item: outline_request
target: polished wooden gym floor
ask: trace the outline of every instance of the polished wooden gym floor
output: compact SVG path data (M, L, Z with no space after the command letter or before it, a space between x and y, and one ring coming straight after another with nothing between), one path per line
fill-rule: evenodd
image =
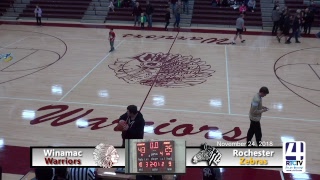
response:
M29 146L65 146L78 145L95 146L103 141L117 146L121 145L121 134L112 130L115 126L113 121L126 111L127 105L134 104L140 108L147 122L145 138L182 138L187 140L187 145L198 145L205 142L214 145L219 141L228 142L244 142L249 125L248 114L252 98L262 86L268 86L270 94L263 98L263 105L269 108L268 112L264 113L261 121L263 140L276 146L281 146L283 141L294 140L305 141L307 146L307 173L319 174L320 170L319 144L320 110L320 52L319 39L308 37L301 38L301 43L297 44L293 39L291 44L278 43L274 36L256 35L244 35L245 43L237 41L237 45L229 45L235 35L230 33L211 33L135 30L115 29L116 37L114 52L109 53L110 47L107 39L108 29L96 28L80 28L45 26L9 25L1 24L0 29L0 55L11 53L12 59L2 56L0 63L0 116L0 144L2 148L0 159L7 179L16 179L27 172L25 168L29 166ZM17 160L22 161L17 166Z

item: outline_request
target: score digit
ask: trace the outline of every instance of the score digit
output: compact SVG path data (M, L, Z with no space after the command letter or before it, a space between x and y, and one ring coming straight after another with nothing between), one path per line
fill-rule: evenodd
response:
M138 151L143 154L145 153L145 147L138 147Z
M150 149L157 149L159 147L158 142L150 142Z
M165 148L165 152L172 152L172 148L171 145L166 145Z

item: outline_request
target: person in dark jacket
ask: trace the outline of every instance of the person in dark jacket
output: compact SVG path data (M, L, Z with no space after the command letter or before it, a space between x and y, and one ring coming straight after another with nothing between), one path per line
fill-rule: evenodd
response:
M312 24L314 21L314 13L307 8L305 10L305 18L304 29L304 33L306 34L310 34Z
M152 27L152 16L154 12L154 7L149 3L151 2L147 1L146 12L147 19L148 23L148 27Z
M165 30L168 31L168 28L167 28L170 22L171 17L169 16L171 16L170 13L170 8L168 8L166 13L165 18L166 25L165 26Z
M278 41L279 43L281 42L281 38L284 37L285 37L285 41L287 41L289 34L291 26L291 20L287 10L285 11L284 11L280 18L279 24L280 30L281 31L277 36Z
M290 44L292 42L290 41L293 36L295 37L295 41L296 43L300 43L300 41L298 39L299 35L300 19L300 15L296 15L293 19L292 26L292 32L289 38L286 42L286 44Z
M134 8L133 9L132 16L134 16L134 25L135 27L137 22L138 22L138 26L140 26L140 16L142 12L143 12L141 7L137 1L136 4Z
M179 24L180 22L182 10L181 2L179 1L178 1L175 7L176 8L175 11L175 15L174 13L175 17L174 27L180 28Z
M143 139L144 135L144 131L145 121L142 114L138 111L137 106L133 105L129 105L127 108L127 112L124 114L120 116L119 120L123 120L126 121L127 125L126 126L122 132L122 138L123 140L122 144L123 148L125 144L125 139Z

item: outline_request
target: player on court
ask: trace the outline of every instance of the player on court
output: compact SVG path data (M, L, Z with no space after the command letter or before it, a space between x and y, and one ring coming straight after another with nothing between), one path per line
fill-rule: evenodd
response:
M114 50L114 45L115 35L116 37L115 32L114 34L112 27L109 32L109 38L111 49L109 52L115 51Z
M251 141L253 137L253 135L255 135L257 144L257 146L259 146L262 138L262 135L260 122L262 114L263 113L269 110L267 108L263 106L262 105L262 97L265 97L268 93L269 95L269 91L267 87L261 87L258 93L253 97L249 114L250 120L250 127L247 134L247 146L254 146L254 143Z
M242 34L245 29L246 29L244 25L244 14L240 14L240 17L237 18L236 23L236 34L233 41L232 40L232 44L236 44L235 42L238 36L239 36L239 37L241 41L242 44L243 42L244 44L245 40L242 40Z

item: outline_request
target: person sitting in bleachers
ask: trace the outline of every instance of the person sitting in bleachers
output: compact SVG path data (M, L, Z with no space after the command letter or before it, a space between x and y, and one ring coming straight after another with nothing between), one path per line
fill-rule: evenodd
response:
M254 12L255 7L256 5L256 1L254 0L249 0L247 5L249 10L252 12Z
M119 6L127 8L130 7L131 0L122 0L120 4L122 4Z
M239 7L239 10L240 14L245 14L247 10L247 8L244 3Z

